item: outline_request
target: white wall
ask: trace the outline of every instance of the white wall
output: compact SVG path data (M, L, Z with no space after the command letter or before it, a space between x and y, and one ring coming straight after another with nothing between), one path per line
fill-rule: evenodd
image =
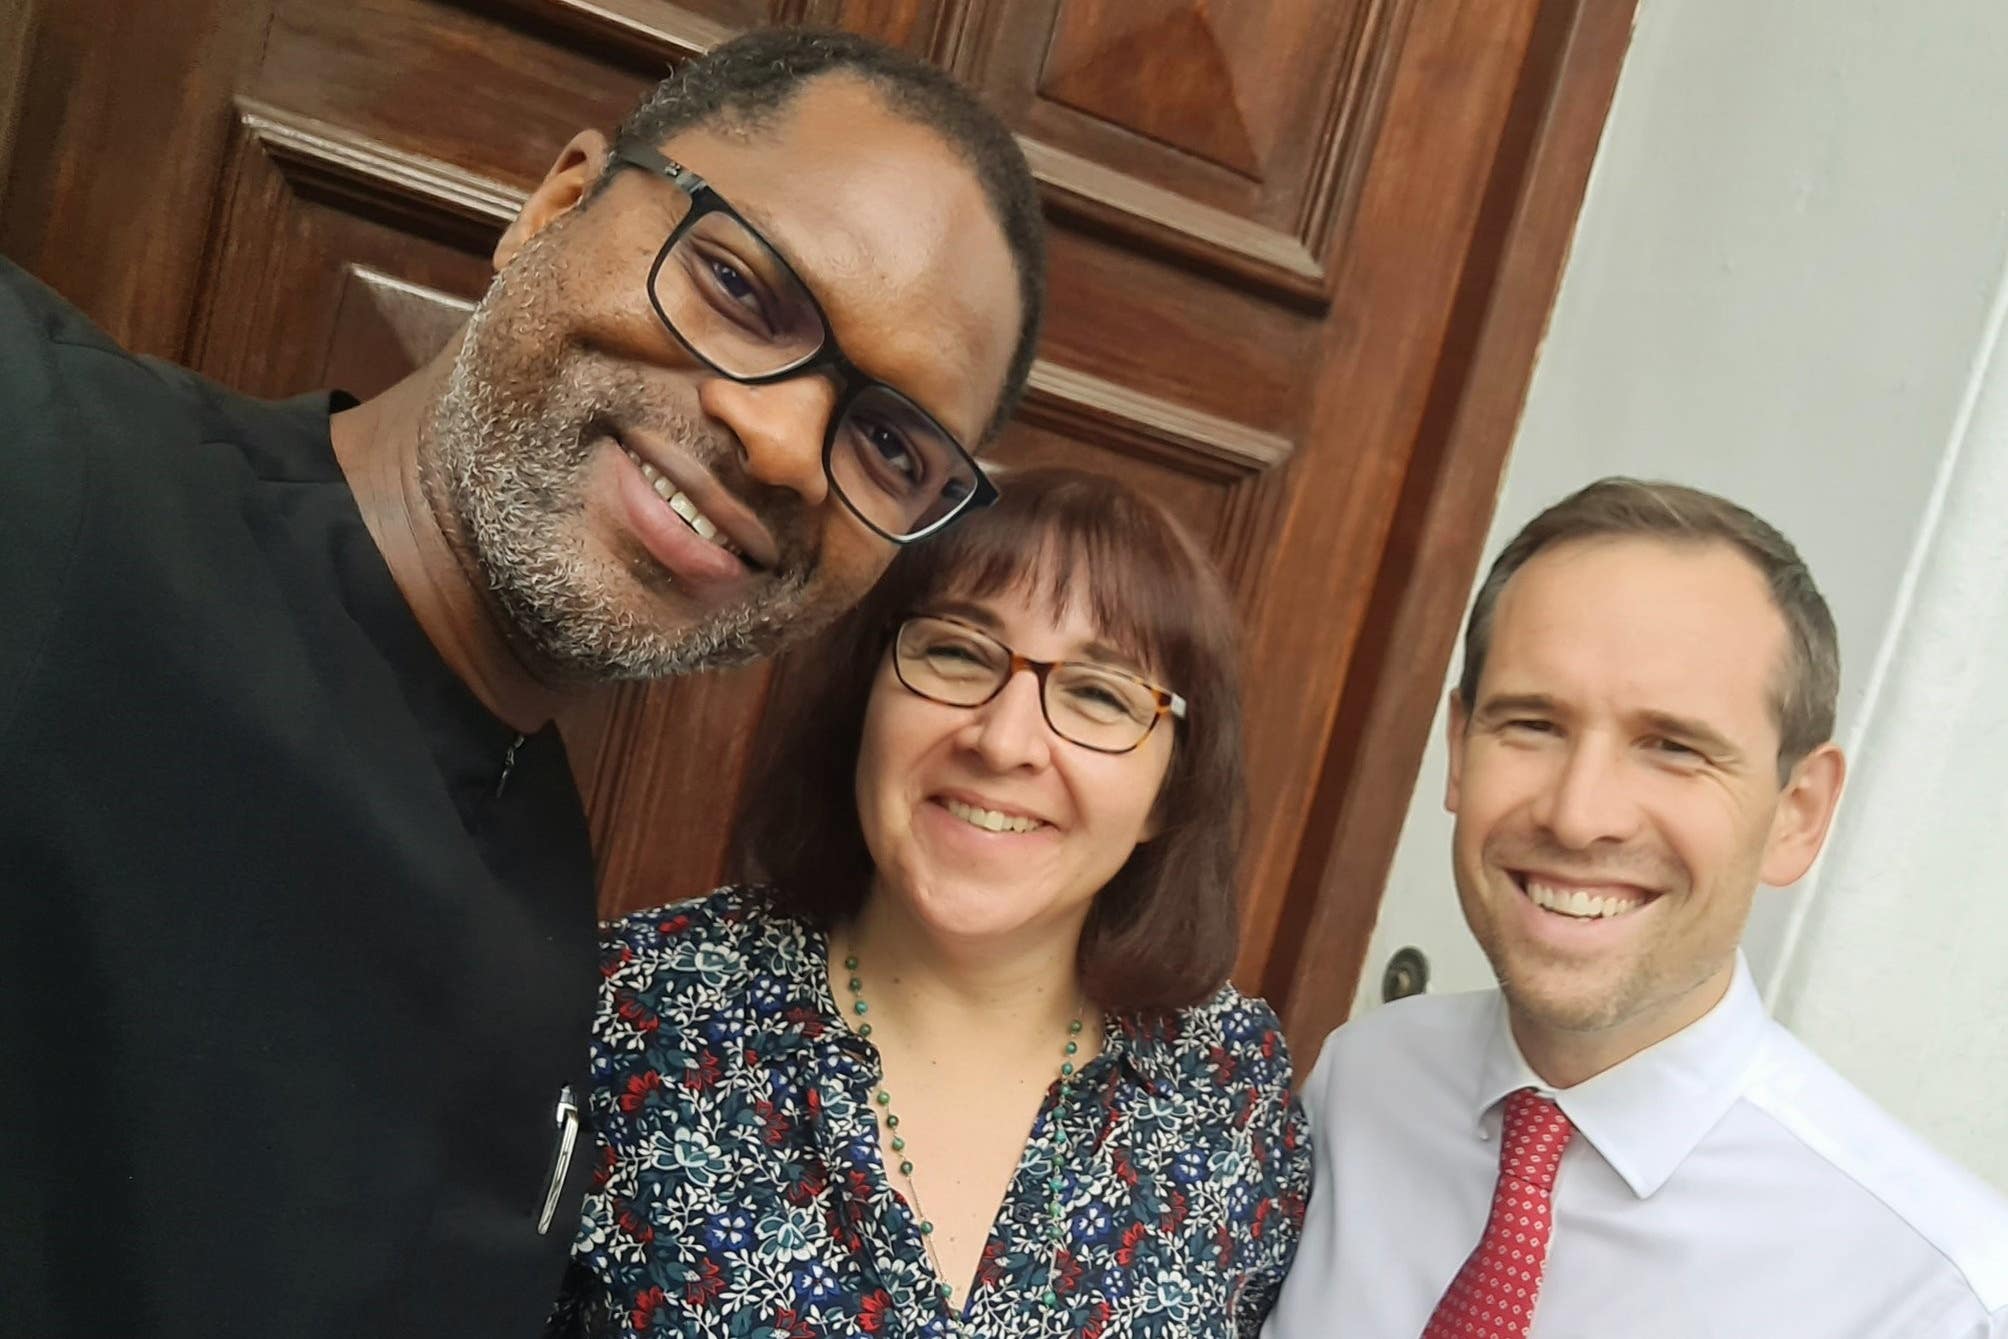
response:
M1668 478L1722 492L1772 520L1800 547L1832 605L1841 631L1844 675L1839 734L1855 759L1855 778L1826 863L1793 890L1761 893L1745 944L1775 1007L1845 1073L1954 1154L2008 1188L2008 1064L1982 1069L1969 1035L1984 1022L2008 1035L2001 951L2008 943L2008 887L2002 890L2008 749L1990 759L1969 735L1959 760L1930 768L1868 696L1886 642L1941 616L1905 613L1910 595L1977 603L1973 588L1925 575L1970 558L1983 517L1967 516L1957 538L1939 534L1936 498L1953 462L2008 453L2008 426L1983 441L1974 406L2008 259L2008 4L1998 0L1644 0L1502 492L1486 559L1533 513L1589 479L1614 472ZM1391 873L1359 1006L1377 1004L1381 965L1403 944L1420 945L1432 961L1434 991L1489 985L1490 973L1459 918L1450 881L1440 718ZM1956 614L1930 684L1952 679L1970 707L2008 696L2008 628ZM1929 805L1902 829L1873 822L1872 797L1931 786L1972 801L1964 810ZM1896 655L1876 700L1905 713L1933 691L1898 692L1907 661ZM1941 847L1937 859L1888 859L1873 848L1897 835ZM1940 1056L1948 1072L1929 1082L1919 1056ZM1964 953L1934 956L1955 936Z
M1821 886L1781 971L1774 1007L1806 1041L1873 1089L1882 1102L2001 1187L2008 1187L2008 879L2008 523L2008 338L2008 284L2004 284L1970 419L1948 455L1922 543L1913 557L1911 593L1892 632L1856 746L1861 760L1845 821L1829 844Z

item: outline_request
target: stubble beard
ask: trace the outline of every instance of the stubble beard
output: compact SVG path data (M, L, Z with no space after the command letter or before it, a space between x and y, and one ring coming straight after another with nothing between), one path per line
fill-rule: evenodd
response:
M1469 869L1461 852L1457 859L1456 877L1471 929L1492 968L1501 990L1515 1014L1556 1033L1596 1033L1614 1029L1652 1006L1664 993L1668 963L1661 960L1666 946L1654 940L1628 950L1622 959L1599 958L1586 971L1547 957L1537 945L1519 942L1505 925L1513 910L1510 900L1526 898L1506 869L1534 863L1567 863L1548 858L1531 862L1522 854L1488 842ZM1648 882L1667 888L1663 871L1656 871Z
M614 424L642 426L708 465L731 447L693 418L658 402L637 372L570 340L549 306L564 290L553 227L534 237L497 277L469 320L466 335L419 451L422 486L446 536L478 574L507 634L558 681L591 682L653 679L746 663L820 624L809 590L814 561L784 538L782 564L757 578L743 601L691 617L677 610L669 576L628 536L624 562L591 543L583 498L589 470ZM790 533L774 522L777 538Z

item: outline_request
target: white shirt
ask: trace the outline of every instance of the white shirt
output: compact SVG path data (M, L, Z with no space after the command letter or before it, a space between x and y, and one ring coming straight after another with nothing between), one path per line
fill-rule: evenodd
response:
M1316 1167L1305 1233L1264 1339L1415 1339L1481 1235L1496 1181L1502 1099L1527 1086L1553 1098L1578 1129L1557 1171L1554 1229L1530 1339L2008 1339L2008 1201L1938 1154L1836 1074L1767 1015L1741 961L1725 1000L1691 1027L1582 1084L1557 1092L1535 1077L1512 1038L1498 991L1398 1001L1334 1032L1305 1088Z

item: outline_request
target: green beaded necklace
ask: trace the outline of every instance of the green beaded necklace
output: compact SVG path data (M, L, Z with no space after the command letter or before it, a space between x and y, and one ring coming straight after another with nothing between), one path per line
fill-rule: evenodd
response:
M1047 1181L1048 1279L1041 1301L1051 1308L1059 1303L1056 1287L1058 1256L1065 1239L1061 1197L1065 1182L1061 1174L1068 1148L1068 1137L1062 1119L1076 1072L1075 1058L1080 1052L1079 1037L1084 1027L1080 1010L1069 1024L1059 1069L1059 1094L1048 1122L1052 1145L1052 1172ZM945 1306L953 1291L932 1241L933 1225L927 1217L913 1179L914 1163L907 1155L907 1140L900 1130L900 1117L891 1110L891 1095L881 1082L874 1092L873 1101L883 1113L891 1150L900 1157L898 1170L918 1221L922 1242L940 1280L939 1295ZM873 1025L864 1020L870 1009L864 997L858 957L853 952L843 959L854 1013L860 1020L855 1029L860 1038L870 1039Z

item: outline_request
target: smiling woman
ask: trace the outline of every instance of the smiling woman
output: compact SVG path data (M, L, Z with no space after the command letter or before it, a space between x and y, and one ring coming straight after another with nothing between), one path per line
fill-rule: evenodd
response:
M902 554L854 615L834 629L814 661L825 673L817 691L781 705L781 725L749 793L761 797L742 817L739 845L747 875L774 886L790 911L829 923L857 915L884 857L872 847L873 788L894 769L865 766L882 719L901 703L884 681L895 677L890 635L914 613L971 615L995 640L1005 603L1017 605L1017 622L1048 621L1096 654L1068 657L1173 689L1192 705L1184 719L1157 720L1145 741L1169 755L1150 813L1154 839L1134 846L1099 888L1078 940L1081 977L1096 1001L1119 1008L1175 1008L1201 1001L1228 976L1238 944L1232 883L1243 808L1240 695L1233 615L1209 562L1168 516L1127 488L1103 477L1058 470L1014 473L1005 500L993 512ZM1050 675L1039 699L1053 697ZM1077 751L1060 750L1060 766Z
M1224 984L1236 947L1232 876L1242 797L1234 624L1219 583L1191 540L1157 507L1107 478L1052 469L1012 475L998 505L896 558L884 582L806 663L823 672L818 690L792 701L740 829L752 884L609 926L594 1057L600 1168L555 1333L811 1334L881 1330L892 1312L897 1333L1255 1335L1272 1304L1301 1229L1310 1159L1274 1014Z

